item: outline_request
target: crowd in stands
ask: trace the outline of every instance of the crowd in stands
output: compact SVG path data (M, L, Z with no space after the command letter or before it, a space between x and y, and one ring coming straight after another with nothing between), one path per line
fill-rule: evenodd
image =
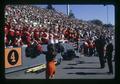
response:
M88 21L79 20L76 18L70 18L65 14L56 10L52 10L35 6L29 5L6 5L5 10L5 25L4 29L5 35L5 47L11 46L16 47L20 47L24 45L30 46L31 45L34 43L39 44L47 44L50 42L56 43L61 42L76 42L80 41L79 42L83 39L85 43L85 44L88 48L88 43L89 45L89 47L92 48L94 47L94 41L101 35L106 38L110 38L114 35L113 31L108 29L101 26L96 25L92 23L86 22Z

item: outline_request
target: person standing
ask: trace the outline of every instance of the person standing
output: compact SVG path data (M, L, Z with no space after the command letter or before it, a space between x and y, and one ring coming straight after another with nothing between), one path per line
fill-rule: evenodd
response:
M108 40L108 43L106 47L106 52L105 57L107 60L107 62L109 70L108 74L113 74L113 70L112 59L113 45L110 40L109 42Z
M55 60L55 58L57 54L54 44L48 44L47 49L47 51L42 53L46 55L46 79L52 79L54 77L56 69Z
M105 67L104 54L104 49L105 43L106 43L104 38L102 37L104 36L100 36L99 39L96 39L95 43L97 54L98 52L100 62L101 68L104 68Z

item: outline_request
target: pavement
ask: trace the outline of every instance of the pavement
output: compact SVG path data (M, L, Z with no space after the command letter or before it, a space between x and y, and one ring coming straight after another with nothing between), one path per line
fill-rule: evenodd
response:
M79 58L75 58L72 60L63 60L60 65L57 65L56 69L56 73L53 79L114 79L115 75L115 64L113 60L113 65L114 73L112 74L107 74L108 70L108 66L106 62L105 66L106 64L105 68L101 69L100 68L99 58L97 56L87 57L83 56L85 55L79 55ZM45 71L43 71L36 73L25 73L26 70L22 70L22 71L15 72L13 73L5 74L6 79L45 79Z

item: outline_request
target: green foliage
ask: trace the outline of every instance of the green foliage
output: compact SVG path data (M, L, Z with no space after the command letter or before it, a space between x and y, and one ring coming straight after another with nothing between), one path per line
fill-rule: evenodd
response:
M56 10L51 6L53 5L49 4L48 5L46 8L52 10Z
M75 18L74 12L73 14L71 9L70 11L69 16L69 18Z
M90 22L97 25L102 26L103 24L103 22L97 19L93 20L90 21Z
M107 28L112 28L115 27L111 24L104 24L103 26Z

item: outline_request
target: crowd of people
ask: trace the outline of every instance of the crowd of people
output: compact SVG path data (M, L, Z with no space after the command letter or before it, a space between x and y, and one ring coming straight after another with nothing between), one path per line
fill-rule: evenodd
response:
M5 46L14 46L12 47L18 46L16 47L26 44L29 46L32 42L43 43L48 43L49 38L50 39L55 40L55 42L59 42L57 41L59 40L63 41L68 39L73 36L74 36L75 39L77 37L76 32L76 31L69 27L69 28L64 25L65 24L67 20L63 21L61 20L65 18L61 13L58 13L52 10L36 8L36 7L26 5L24 6L20 6L16 5L18 6L6 6L5 11L5 19L6 17L5 26ZM74 31L70 33L73 34L68 36L69 31Z
M5 8L5 44L6 48L8 46L18 47L26 44L29 46L34 42L42 44L46 44L50 41L49 40L56 42L56 43L60 41L65 42L73 42L80 41L80 39L84 39L86 40L91 38L94 39L101 33L103 34L107 34L109 37L111 33L111 31L91 23L91 24L86 21L79 20L74 18L70 18L66 15L62 13L55 10L51 10L44 8L39 8L35 6L27 5L7 5Z

